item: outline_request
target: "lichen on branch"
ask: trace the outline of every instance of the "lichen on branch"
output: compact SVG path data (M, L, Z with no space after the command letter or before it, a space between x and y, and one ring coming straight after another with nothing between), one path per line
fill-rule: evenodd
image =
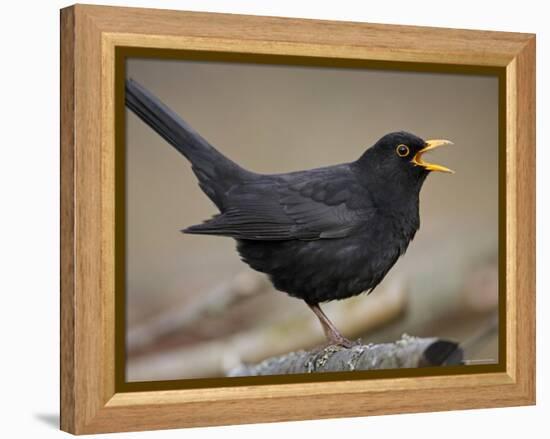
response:
M392 369L452 365L462 364L463 353L457 343L436 338L423 338L415 337L404 334L401 339L392 343L372 344L365 344L358 343L349 348L334 345L308 351L303 350L269 358L257 364L240 366L231 370L227 376L249 376L309 373Z

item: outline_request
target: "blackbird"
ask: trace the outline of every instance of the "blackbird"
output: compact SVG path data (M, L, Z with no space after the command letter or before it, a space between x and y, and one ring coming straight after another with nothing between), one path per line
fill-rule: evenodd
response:
M423 153L453 142L446 140L425 140L404 130L385 135L353 162L295 172L265 175L246 170L219 152L168 107L136 81L127 79L125 93L126 106L189 160L202 190L221 212L203 223L185 228L184 233L222 236L234 238L242 260L254 269L267 274L276 289L305 301L319 319L329 343L348 347L353 344L341 334L320 308L319 303L347 298L365 292L369 293L376 287L407 248L419 228L419 192L430 171L454 172L445 167L424 161Z

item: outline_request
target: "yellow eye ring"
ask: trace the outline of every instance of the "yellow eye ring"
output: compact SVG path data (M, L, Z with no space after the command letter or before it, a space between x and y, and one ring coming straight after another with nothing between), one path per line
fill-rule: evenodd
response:
M409 155L410 151L408 146L404 144L399 144L396 148L396 152L398 156L403 157L405 157Z

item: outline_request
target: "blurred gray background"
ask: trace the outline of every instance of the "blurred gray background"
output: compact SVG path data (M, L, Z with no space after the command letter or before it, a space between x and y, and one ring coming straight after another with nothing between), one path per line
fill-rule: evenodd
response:
M421 228L408 250L373 294L358 298L356 324L349 326L347 337L361 336L364 341L382 342L395 340L403 333L451 338L469 344L468 358L497 361L498 356L495 320L498 298L498 82L497 77L308 67L134 59L127 61L127 75L147 87L223 153L246 168L263 173L280 173L355 160L364 150L389 131L406 130L425 138L447 138L456 145L438 150L425 158L456 170L454 175L432 173L421 191ZM132 114L127 111L127 380L140 381L222 375L237 364L322 342L322 331L303 302L272 290L239 259L233 239L182 234L178 230L211 217L217 210L199 188L187 160ZM272 350L262 348L267 343L256 336L277 325L287 328ZM329 316L348 325L344 304L326 307ZM288 342L294 337L291 326L282 324L306 319L309 323L300 330L300 344ZM217 299L232 295L238 298L225 305ZM376 315L369 317L369 309L383 311Z

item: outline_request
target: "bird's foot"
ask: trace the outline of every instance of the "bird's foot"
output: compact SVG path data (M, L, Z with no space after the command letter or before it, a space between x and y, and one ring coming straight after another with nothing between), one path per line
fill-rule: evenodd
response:
M310 303L306 301L308 305L316 315L320 322L328 342L325 346L325 348L332 346L341 346L345 348L350 348L356 344L358 344L349 340L342 335L321 309L318 303Z
M341 346L348 349L354 346L356 343L351 341L340 334L336 334L330 334L328 343L327 343L326 347L337 345L335 346Z

